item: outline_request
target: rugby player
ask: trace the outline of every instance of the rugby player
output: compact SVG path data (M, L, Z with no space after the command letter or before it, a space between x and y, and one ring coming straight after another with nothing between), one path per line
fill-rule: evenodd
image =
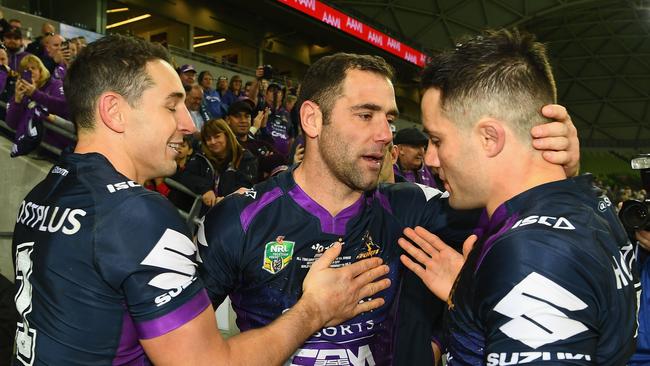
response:
M462 209L485 207L485 215L473 236L465 242L466 260L423 228L407 229L405 233L419 248L402 239L398 242L420 265L404 255L401 261L421 278L432 291L448 302L447 329L444 343L448 351L448 365L624 365L635 350L637 290L639 286L635 273L634 250L608 199L594 190L590 175L568 178L562 168L544 160L539 151L532 148L528 130L548 121L540 112L543 106L556 101L555 83L544 47L530 34L513 30L487 31L464 41L453 50L435 55L421 77L424 91L422 102L423 123L430 139L425 161L438 169L453 208Z
M214 305L219 304L229 294L237 317L237 325L243 330L261 327L271 322L296 303L301 295L301 284L309 268L326 249L340 242L343 250L333 265L344 266L368 257L381 257L390 268L391 287L380 293L387 305L358 316L338 326L326 327L315 333L287 362L292 365L390 365L393 361L398 293L401 279L400 248L396 243L405 227L422 225L448 240L462 241L468 235L473 222L464 222L451 214L443 193L433 188L404 183L376 186L385 150L392 138L389 125L398 115L392 82L393 70L381 57L349 54L337 54L321 58L310 67L303 79L299 103L301 120L306 142L304 160L299 166L259 184L243 195L229 197L207 214L198 234L199 250L203 261L200 271ZM542 134L556 136L541 142L542 147L562 151L549 157L568 164L574 173L578 158L576 133L566 113L556 106L551 106L552 116L563 122L550 125ZM431 351L428 336L421 340Z
M176 171L175 158L184 136L195 130L184 102L185 92L178 76L170 64L168 54L161 46L122 36L107 36L85 47L66 74L65 93L77 128L78 142L74 153L65 155L27 196L20 206L13 241L16 263L16 305L21 317L16 334L15 365L210 365L272 365L282 363L309 336L324 326L329 326L382 305L382 298L358 302L389 286L389 280L372 281L388 272L376 257L338 270L328 266L340 253L340 245L326 252L297 286L303 296L269 326L224 340L217 329L214 311L196 271L197 252L184 223L171 203L159 194L144 189L141 185L145 180L172 174Z

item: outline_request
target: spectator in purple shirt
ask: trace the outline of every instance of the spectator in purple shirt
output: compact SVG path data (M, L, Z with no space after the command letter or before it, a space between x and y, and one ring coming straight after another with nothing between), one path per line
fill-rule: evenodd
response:
M54 114L64 118L69 117L63 91L62 81L51 77L50 73L38 57L31 55L27 55L22 60L18 71L23 76L17 82L14 96L10 101L7 107L6 121L8 125L16 130L16 139L10 155L15 156L24 155L36 148L45 134L44 141L62 150L72 142L68 138L43 130L43 123L49 123Z
M397 148L398 156L396 164L393 165L396 180L400 180L400 177L409 182L422 184L431 187L438 188L431 169L424 164L424 155L428 140L426 135L416 128L407 128L397 132L394 138L394 143Z

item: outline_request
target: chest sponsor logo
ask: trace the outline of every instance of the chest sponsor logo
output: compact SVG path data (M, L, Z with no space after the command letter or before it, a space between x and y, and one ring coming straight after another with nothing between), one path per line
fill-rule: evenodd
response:
M351 349L299 349L295 355L292 365L301 365L306 363L296 360L296 358L313 359L313 366L330 366L334 365L339 366L375 366L376 364L372 353L368 345L362 345L356 352Z
M527 217L516 222L512 227L512 229L525 226L534 224L538 224L547 226L551 227L555 229L568 230L575 230L575 226L567 219L563 217L560 217L531 215Z
M591 361L591 356L584 354L565 352L516 352L512 353L490 353L487 357L487 366L501 366L523 364L531 363L534 361L555 361L576 360Z
M381 249L381 248L378 244L374 242L368 230L366 232L362 238L362 244L360 253L357 254L356 259L364 259L372 257L378 255Z
M286 267L292 259L295 242L291 241L285 241L283 236L278 236L275 241L270 242L266 244L264 254L263 269L272 274L276 274Z
M511 339L517 340L534 349L561 340L567 339L588 330L582 322L569 318L563 310L573 312L585 309L589 306L569 291L553 281L533 271L518 284L495 306L494 311L513 319L498 328Z

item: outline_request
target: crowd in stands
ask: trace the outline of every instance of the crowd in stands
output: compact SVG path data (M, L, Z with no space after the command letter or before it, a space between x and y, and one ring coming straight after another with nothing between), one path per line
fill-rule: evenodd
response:
M189 213L195 197L201 197L204 211L219 202L225 196L242 188L249 188L301 161L304 153L304 139L301 134L298 109L295 107L300 86L293 86L289 80L281 83L274 79L272 66L260 66L256 71L255 80L244 82L241 76L214 75L208 70L197 70L192 64L183 64L176 69L186 92L185 102L196 128L196 134L187 137L178 149L178 171L171 179L195 193L194 197L168 186L163 177L147 182L147 186L169 198L180 209ZM43 127L57 116L69 120L62 86L66 71L76 56L86 45L84 37L66 40L47 22L43 24L40 35L32 40L24 38L19 19L6 20L0 16L0 36L2 43L0 50L0 99L7 104L6 115L1 116L16 132L11 156L30 154L42 141L62 150L73 147L74 142ZM418 129L407 129L397 135L395 145L388 153L389 167L394 166L393 171L387 173L385 181L409 181L437 187L434 172L424 165L423 160L427 137Z

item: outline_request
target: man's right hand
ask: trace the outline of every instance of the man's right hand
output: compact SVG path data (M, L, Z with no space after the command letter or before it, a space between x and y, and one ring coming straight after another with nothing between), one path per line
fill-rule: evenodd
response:
M303 283L303 294L299 302L306 303L318 313L314 316L319 317L323 326L333 326L364 312L378 308L385 303L381 297L362 302L361 301L374 295L390 286L390 279L376 280L388 273L389 269L387 265L382 265L382 259L376 257L367 259L338 268L330 268L331 263L337 258L341 251L341 244L337 243L324 253L311 267Z
M641 247L647 251L650 251L650 231L646 230L638 230L640 231L636 231L635 235L638 242Z

